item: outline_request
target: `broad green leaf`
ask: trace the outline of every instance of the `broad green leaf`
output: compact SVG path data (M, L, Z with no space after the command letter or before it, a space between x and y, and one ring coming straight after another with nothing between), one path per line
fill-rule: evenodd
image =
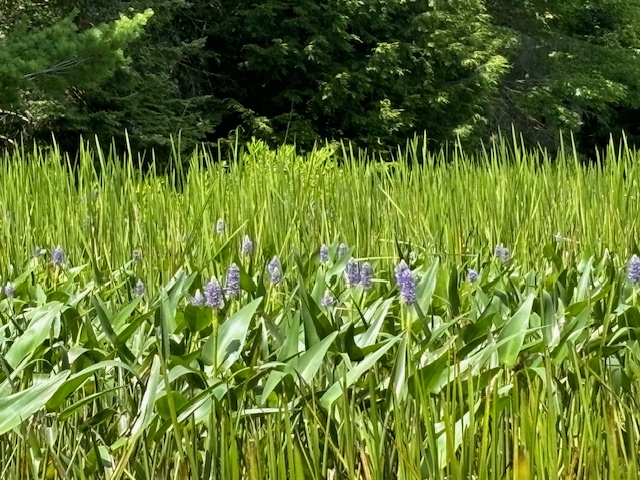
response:
M144 395L138 409L138 416L131 430L131 435L129 441L132 443L139 437L150 424L153 417L154 406L156 398L158 386L160 379L160 370L161 366L160 359L157 355L154 356Z
M369 326L369 327L364 333L355 336L355 343L361 348L363 348L374 344L385 320L389 310L394 301L394 298L390 298L386 300L378 299L364 314L365 319Z
M60 407L67 397L80 387L89 377L94 375L97 371L109 368L119 368L130 371L135 376L136 372L128 365L123 362L115 360L104 360L84 369L79 372L69 376L64 385L60 387L52 397L48 400L47 405L48 410L56 410Z
M0 436L17 427L24 421L43 408L49 400L65 382L69 375L69 370L52 376L48 379L38 384L14 394L0 399Z
M528 297L519 309L503 327L498 337L498 342L504 340L504 343L498 347L498 354L500 362L510 366L514 365L521 349L528 329L529 323L534 297L533 295L529 295Z
M137 296L124 307L119 310L117 314L113 315L111 318L111 325L114 331L118 333L127 320L131 317L131 315L135 310L142 300L142 296Z
M543 327L542 330L545 342L548 346L551 343L553 335L553 329L557 324L555 317L555 310L551 296L546 290L542 292L542 300L540 304L542 310L541 315L542 323Z
M261 403L264 404L271 393L277 386L282 379L288 374L294 375L294 379L298 384L301 379L304 384L309 384L321 366L325 356L328 350L338 334L338 332L334 332L320 342L316 344L299 356L292 358L284 365L282 370L272 370L267 378L261 396ZM294 325L299 325L299 323L294 323Z
M36 349L42 345L49 335L52 324L57 315L61 313L64 307L60 302L53 302L34 309L27 313L26 317L30 319L29 325L23 334L19 336L11 346L5 355L5 359L8 365L15 369L27 358L31 356Z
M416 293L417 303L422 313L426 315L429 309L436 286L438 278L439 268L439 261L437 258L420 280L416 288Z
M210 326L213 320L212 310L209 308L203 308L198 306L188 305L184 311L184 315L187 326L192 333L198 332Z
M575 301L578 302L583 301L587 299L589 295L589 290L591 278L592 269L593 269L594 258L592 255L585 266L577 287Z
M245 342L250 323L262 300L262 297L254 300L225 321L219 328L216 340L212 334L203 347L202 358L205 363L209 365L213 365L215 370L229 368L239 357Z
M109 340L122 356L125 359L132 364L135 362L135 357L128 347L125 342L119 341L115 332L112 327L112 319L100 297L96 295L92 300L93 306L98 316L104 333Z
M406 371L407 361L406 363L407 347L407 335L404 335L396 353L396 357L393 375L393 390L397 399L402 400L406 397L407 392L405 386L407 372Z
M346 384L341 380L336 381L325 393L320 399L320 403L326 410L343 394L343 387L348 388L380 359L399 339L398 337L394 337L378 350L370 354L364 359L352 368L346 375Z
M335 262L327 272L325 275L325 285L332 285L332 280L336 278L339 279L342 274L343 274L345 269L348 262L351 257L352 250L353 249L349 248L346 253Z
M338 332L334 332L310 348L297 358L291 359L291 365L305 384L310 384L313 378L320 368L328 350L338 334Z
M555 362L560 363L564 361L569 352L569 344L573 342L584 330L588 324L590 316L590 309L586 306L581 313L565 324L562 330L560 339L558 344L552 352L552 356Z

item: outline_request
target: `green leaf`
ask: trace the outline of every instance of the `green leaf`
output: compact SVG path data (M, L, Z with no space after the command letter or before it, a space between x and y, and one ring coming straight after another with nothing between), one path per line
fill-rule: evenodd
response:
M498 341L504 341L504 343L498 347L498 356L501 363L513 366L515 363L523 344L528 328L534 297L530 294L523 304L505 325L500 333L498 337Z
M250 323L252 318L262 301L262 297L254 300L225 321L218 329L217 344L214 335L210 336L203 348L202 358L206 365L213 365L216 370L229 368L239 357L243 348Z
M361 348L363 348L374 344L385 320L389 310L394 301L394 298L390 298L385 300L380 299L367 309L363 316L369 325L369 328L364 333L355 336L355 343Z
M355 381L375 364L399 339L398 337L394 337L378 350L370 354L349 371L346 376L346 384L341 380L335 382L325 393L320 399L320 403L326 410L343 394L343 388L349 388Z
M37 348L41 346L45 340L49 335L51 326L54 320L63 310L63 304L56 302L52 302L39 307L27 313L27 317L32 317L29 325L23 334L18 337L8 350L5 356L6 362L14 369L27 358L31 356Z
M52 376L43 382L15 394L0 399L0 436L18 426L44 407L48 401L64 383L68 377L70 372L66 371Z
M211 325L213 318L212 310L209 308L205 308L189 305L184 309L184 316L187 326L192 333L195 333L201 331Z
M449 303L451 307L451 312L454 317L457 317L459 314L460 304L460 300L458 290L458 272L456 268L452 268L449 281L448 292Z
M393 375L393 388L395 396L400 400L405 398L407 392L405 386L407 371L406 373L407 340L408 333L404 335L397 351Z
M130 371L134 376L137 373L128 365L123 362L115 360L106 360L90 366L70 376L63 386L61 386L51 398L47 401L47 409L51 411L56 410L61 406L68 396L78 389L89 377L94 375L96 371L103 370L107 368L121 368Z
M111 319L102 301L99 296L95 296L92 300L92 303L100 321L104 333L109 340L122 356L125 359L132 365L135 361L135 357L128 347L125 342L119 341L115 332L112 327Z
M160 369L161 365L159 356L155 355L152 364L144 395L138 409L138 416L131 430L131 435L129 440L132 445L150 424L153 418L154 406L160 378Z
M439 268L439 261L437 258L429 268L425 274L420 280L416 288L416 293L417 303L421 312L426 315L429 309L436 286L438 277Z
M291 365L305 384L310 384L315 375L320 368L328 350L338 334L338 332L333 332L326 337L320 342L314 345L297 358L291 360Z
M591 276L592 269L593 269L594 258L592 255L589 259L584 269L579 281L576 292L576 297L575 301L578 302L588 299Z

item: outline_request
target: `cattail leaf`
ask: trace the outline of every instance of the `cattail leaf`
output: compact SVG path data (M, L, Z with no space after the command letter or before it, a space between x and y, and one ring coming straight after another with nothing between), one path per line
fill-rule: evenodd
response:
M456 267L451 269L449 285L448 286L448 298L452 316L456 317L459 315L460 307L460 300L458 290L458 272Z

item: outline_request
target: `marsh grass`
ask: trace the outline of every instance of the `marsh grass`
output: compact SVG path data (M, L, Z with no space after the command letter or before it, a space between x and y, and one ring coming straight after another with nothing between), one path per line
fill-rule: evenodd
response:
M398 162L375 162L345 147L319 149L300 157L289 146L273 151L256 142L223 158L201 151L166 173L96 149L83 149L75 166L56 149L6 153L0 166L0 205L2 209L0 270L15 286L14 297L0 296L0 478L206 479L527 479L638 478L640 318L636 288L624 276L628 251L635 249L639 169L635 151L611 148L595 163L583 166L572 154L549 155L502 141L473 159L458 150L430 154L418 140L397 153ZM240 265L242 294L218 311L189 302L212 275L222 280L231 261ZM406 306L400 300L392 269L402 256L418 278L416 305ZM350 257L372 261L375 276L372 290L346 286L343 272ZM34 246L64 246L68 262L54 267L48 254L32 259ZM265 275L266 262L276 254L283 260L284 281L272 286ZM252 255L239 255L241 237L247 233L256 245ZM514 251L506 264L492 254L498 242ZM317 259L321 243L330 244L331 262L323 266ZM320 300L327 289L336 297L336 308L321 307ZM467 266L480 272L476 284L466 281ZM148 286L142 297L132 289L139 278ZM337 258L338 243L345 241L350 248L343 258ZM220 217L227 227L221 235L214 227ZM133 250L141 248L142 261L132 261Z
M0 271L6 273L27 260L36 245L47 248L62 244L75 266L90 261L98 270L111 271L130 259L134 249L142 248L144 275L151 285L160 284L186 263L197 269L214 269L215 254L235 255L242 235L248 234L256 243L255 261L260 263L275 253L312 252L324 242L344 241L362 257L398 258L398 247L428 257L457 261L492 250L499 242L509 247L521 264L538 265L545 246L557 232L565 238L567 252L602 255L606 249L622 255L632 248L640 211L638 188L640 169L636 153L625 146L609 148L593 163L583 164L572 154L561 152L552 158L546 152L526 150L517 143L502 139L481 155L468 156L458 149L430 153L417 139L396 154L396 162L376 162L344 146L319 148L301 157L289 146L274 151L257 142L224 155L201 150L188 159L175 159L169 174L163 174L147 161L145 170L137 167L144 161L97 148L83 148L77 158L70 159L53 147L49 149L17 150L5 154L0 161L0 239L4 247L0 252ZM223 218L227 226L223 236L215 234L216 219Z

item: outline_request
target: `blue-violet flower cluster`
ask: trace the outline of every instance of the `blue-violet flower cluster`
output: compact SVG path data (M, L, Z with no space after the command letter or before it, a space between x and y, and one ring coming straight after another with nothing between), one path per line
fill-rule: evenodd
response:
M215 310L219 310L223 308L225 304L222 289L215 277L212 277L210 281L204 288L204 293L205 305Z
M632 284L637 285L640 283L640 258L634 254L630 259L628 263L627 278Z
M506 247L503 246L503 244L499 244L495 249L495 256L501 260L504 263L508 262L510 258L511 254L510 250Z
M282 268L279 258L275 255L270 261L267 267L270 277L270 284L276 285L281 282L283 277Z
M333 307L335 303L335 299L329 290L326 290L324 295L321 299L320 302L320 306L325 308L329 308Z
M471 283L474 283L478 281L479 275L477 271L475 269L469 268L467 271L467 281Z
M216 221L215 230L218 235L222 235L224 233L225 227L225 223L224 219L220 218Z
M396 266L395 271L396 283L399 289L400 289L401 299L406 305L410 305L416 303L416 278L404 260L403 260Z
M319 255L319 259L320 263L325 264L329 262L329 247L325 244L323 244L320 248Z
M253 242L249 236L245 234L242 240L241 251L242 255L250 255L253 251L254 245L253 247Z
M228 299L234 298L239 295L240 289L240 267L233 262L228 268L227 272L226 281L225 294Z
M360 283L361 278L360 269L358 263L354 258L350 258L346 266L345 274L347 281L348 286L353 287Z
M59 246L56 247L51 250L51 260L54 266L58 267L62 267L64 265L66 257L65 252L63 248Z
M141 296L145 294L146 290L145 284L141 281L139 278L133 290L134 295L139 296Z
M368 262L364 262L360 269L360 283L364 290L368 290L372 288L372 284L373 270L372 265Z

